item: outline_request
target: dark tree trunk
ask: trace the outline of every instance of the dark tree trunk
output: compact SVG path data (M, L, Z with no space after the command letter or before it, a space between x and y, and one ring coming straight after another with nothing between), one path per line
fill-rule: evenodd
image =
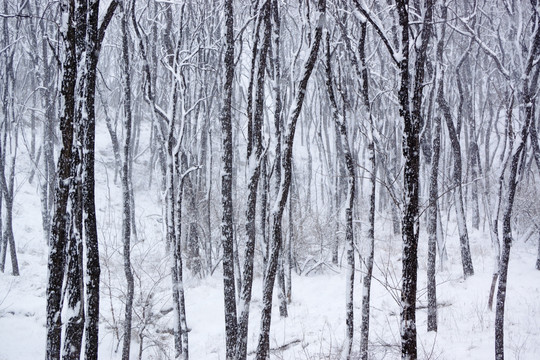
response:
M68 315L65 333L65 338L63 354L63 359L67 360L72 359L79 359L82 348L82 343L84 328L84 300L83 296L84 292L83 266L82 209L77 205L81 203L80 181L80 149L74 146L71 171L72 177L72 181L69 192L69 203L67 215L68 219L66 234L69 236L68 240L66 258L67 256L67 275L65 291L65 297L67 301ZM79 138L80 134L75 135Z
M441 78L438 93L438 102L446 121L447 126L453 151L454 167L453 171L454 195L454 202L460 238L460 244L464 278L474 275L474 271L472 261L470 250L469 241L463 202L462 185L462 166L460 145L458 136L451 117L450 109L444 97L443 89L445 84Z
M364 107L368 113L369 125L368 144L370 172L369 176L370 180L370 192L368 216L369 218L369 225L367 237L368 247L367 256L365 256L365 274L363 280L362 308L360 354L362 360L368 360L369 351L369 334L370 312L371 285L374 260L375 232L376 180L377 166L374 137L374 122L371 112L371 104L369 96L369 85L368 70L365 51L367 27L367 23L361 24L361 36L358 48L361 66L362 95Z
M347 248L347 262L346 305L346 334L347 338L344 350L344 357L350 360L352 351L354 328L354 289L355 267L353 217L356 181L356 173L353 159L349 144L346 120L339 112L333 88L333 76L331 68L330 33L328 31L326 37L327 42L326 53L326 83L328 95L332 110L332 116L338 130L343 150L344 161L347 169L348 183L347 201L345 211L345 221L346 227L345 236L345 240Z
M246 230L247 238L244 257L243 282L239 298L239 315L236 339L236 360L242 360L246 359L247 353L247 337L253 278L253 265L255 249L256 231L256 215L257 193L260 176L260 168L264 157L262 145L262 131L265 91L264 91L267 57L271 39L271 0L266 0L262 6L260 16L261 23L264 23L264 35L259 57L255 95L255 110L252 121L251 139L252 149L248 148L248 158L249 168L253 170L249 173L248 195L246 213Z
M233 4L232 0L224 0L226 49L224 58L225 76L223 102L220 120L222 129L222 164L221 187L221 199L223 210L221 230L221 241L223 248L223 271L225 318L226 346L226 360L234 359L235 352L237 327L237 315L235 293L235 278L233 244L234 240L233 225L232 182L233 169L232 128L232 96L234 72L234 55Z
M526 144L529 133L529 129L534 120L534 95L537 89L538 76L531 76L531 72L534 66L538 66L538 63L534 64L534 62L540 52L540 32L539 19L536 19L534 28L535 32L532 37L531 47L522 79L522 89L523 103L525 110L525 120L522 126L521 133L521 142L512 155L508 180L507 198L505 204L505 210L503 216L503 243L500 262L499 273L499 280L496 303L495 332L495 356L496 360L504 360L504 318L508 270L510 251L513 239L511 224L514 201L517 185L518 166L526 155Z
M60 127L62 135L62 145L57 166L58 171L55 189L54 207L51 232L51 238L49 242L48 273L48 280L46 293L47 301L47 322L46 359L51 360L60 359L61 339L61 330L62 287L64 276L65 257L64 255L67 241L66 226L66 211L69 193L69 180L71 173L71 164L75 107L75 88L77 77L77 65L75 47L76 25L74 13L76 5L72 2L68 4L61 2L61 12L68 15L67 27L65 35L65 57L63 65L63 75L61 89L61 95L64 102L63 113L60 119Z
M497 292L496 305L495 330L495 356L496 360L504 360L504 318L507 282L509 260L511 247L513 238L512 237L511 221L513 206L517 185L517 180L518 166L523 155L529 126L533 115L530 107L526 107L526 119L521 132L522 141L512 156L510 171L508 181L508 190L506 202L506 207L503 216L503 243L499 271L499 280ZM532 101L529 94L525 92L525 104Z
M410 359L415 360L417 356L416 327L416 300L418 259L417 258L418 236L418 219L419 169L419 157L420 149L418 136L420 128L418 123L411 116L409 102L410 85L409 80L409 30L409 18L407 1L401 0L396 2L401 31L402 57L399 66L401 80L399 94L400 114L403 119L404 126L403 145L403 155L405 160L404 169L404 197L406 201L403 208L402 227L403 248L402 265L401 320L401 341L402 359Z
M503 195L505 175L506 170L511 159L511 155L513 150L513 137L508 131L511 127L513 113L514 99L514 94L512 93L509 101L508 108L506 112L506 129L503 152L501 155L501 161L503 161L502 168L498 181L498 188L497 205L494 212L496 214L490 218L490 238L494 249L492 282L488 299L488 306L491 311L495 294L495 291L500 270L501 245L499 238L499 220L500 212L503 200ZM506 150L509 156L506 156L506 160L504 160ZM509 142L509 149L507 150L506 143Z
M263 296L262 301L263 307L261 315L261 326L256 355L256 360L267 360L269 349L269 336L271 320L272 298L275 279L278 262L278 258L282 243L282 218L286 203L291 182L292 164L292 150L297 121L301 111L305 95L308 82L316 62L321 41L326 9L326 0L318 0L318 8L320 16L318 21L309 55L304 67L304 71L299 84L294 109L291 115L291 119L288 125L287 134L284 142L285 146L282 158L283 170L283 177L276 201L271 213L272 238L270 252L263 283Z
M122 17L121 21L122 39L122 48L123 72L122 77L124 89L124 133L123 160L121 174L123 210L122 225L124 272L126 279L127 289L125 303L122 360L129 360L130 356L133 303L134 293L134 280L131 262L131 246L132 196L130 184L131 180L132 152L132 118L130 58L128 39L128 14L127 3L122 4Z
M259 192L261 192L260 203L260 214L261 240L262 240L261 245L263 261L263 267L267 264L268 249L268 244L269 244L267 232L268 206L268 196L270 188L269 183L269 179L267 167L268 167L268 157L266 154L261 164L260 175L261 179Z
M95 178L94 174L95 152L95 128L96 124L95 109L95 97L98 60L105 31L111 20L115 10L119 3L115 0L110 3L100 26L98 27L100 0L90 0L88 4L86 46L85 73L81 74L83 78L86 78L84 98L82 99L85 110L81 119L82 140L82 200L84 231L86 246L86 295L85 340L85 360L98 360L99 330L99 297L100 267L95 202Z
M427 229L428 235L428 253L427 276L428 286L427 284L428 296L428 331L437 331L437 311L436 288L436 249L438 241L437 238L438 208L437 204L438 194L438 176L441 141L441 120L438 116L434 118L433 136L430 180L429 189L428 227Z
M85 359L90 360L98 360L99 328L99 297L100 267L95 204L95 183L94 170L95 148L95 117L94 106L97 70L97 65L99 57L98 40L98 30L99 0L93 0L88 3L88 15L86 60L85 72L81 75L86 78L84 104L85 110L81 119L81 127L83 140L82 145L82 201L85 239L86 245L86 271L87 277L86 290L87 312L85 328Z
M175 159L175 173L178 177L177 184L177 192L174 209L174 219L173 223L177 226L172 241L172 268L173 290L173 299L175 311L175 341L176 353L175 358L185 360L189 360L189 341L185 301L185 294L183 278L182 247L181 241L182 235L182 206L184 190L184 182L191 172L199 169L198 166L189 168L182 174L180 174L180 162L179 158L180 154L176 154Z
M444 96L444 73L442 61L442 44L439 43L441 47L438 51L437 57L440 64L441 72L440 80L437 95L437 101L447 124L451 144L453 152L454 167L453 171L454 193L454 202L459 233L462 264L463 268L464 278L474 275L473 264L469 244L469 240L463 203L462 184L462 170L461 151L459 137L459 133L452 120L450 109ZM444 4L442 7L442 39L444 39L447 15L447 8Z
M292 270L294 258L293 253L293 244L295 240L296 236L295 223L294 224L295 215L294 206L295 202L298 198L296 185L295 183L294 166L293 164L292 169L291 191L288 200L289 207L288 212L289 234L287 243L287 247L286 251L284 255L286 260L286 281L285 288L286 300L289 305L292 299ZM296 196L292 196L296 194Z

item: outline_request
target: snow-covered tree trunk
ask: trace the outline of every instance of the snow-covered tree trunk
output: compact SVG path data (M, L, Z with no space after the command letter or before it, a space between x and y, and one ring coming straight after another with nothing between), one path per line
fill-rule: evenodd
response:
M499 237L499 220L503 198L504 183L506 170L511 159L511 155L513 150L513 137L509 133L508 129L511 125L513 113L514 99L514 93L511 94L506 115L507 132L505 132L504 147L502 155L501 153L502 167L498 181L498 187L497 204L493 215L489 211L490 225L490 237L493 249L493 270L492 281L488 301L488 306L491 311L492 308L496 287L500 269L501 245ZM506 145L507 141L509 144L508 148ZM505 156L505 151L509 153Z
M428 307L428 331L437 331L437 313L436 280L436 261L438 237L437 229L438 217L438 177L440 153L441 141L441 119L438 115L434 120L432 147L431 168L429 188L429 194L428 223L427 229L428 235L428 252L427 275Z
M98 27L100 0L89 0L88 5L88 12L87 16L85 64L82 70L81 77L86 80L82 109L81 125L82 135L82 199L84 234L86 249L86 305L85 328L85 359L90 360L97 360L98 356L99 334L100 266L95 201L95 178L94 173L95 151L95 129L96 125L95 108L95 100L97 68L104 32L110 20L106 15L100 27ZM109 7L113 6L113 12L118 4L114 0Z
M512 234L512 214L514 202L518 181L518 168L520 163L527 154L526 149L530 126L534 126L534 105L538 82L539 66L537 59L540 54L540 20L537 15L540 10L540 5L535 2L531 2L533 13L532 20L534 32L531 37L531 41L528 45L528 55L521 79L522 92L521 94L524 107L524 112L525 118L521 130L521 140L517 148L512 154L508 179L507 195L505 202L505 208L502 221L503 239L499 271L499 280L497 292L495 324L495 356L496 360L504 360L504 322L505 304L507 289L507 282L510 251L513 239ZM536 66L534 77L532 71Z
M60 127L62 135L62 145L57 166L58 171L56 180L53 217L52 221L51 236L49 243L48 270L46 296L47 300L46 343L46 359L51 360L60 359L62 322L61 323L62 289L65 267L65 259L64 254L67 242L66 223L66 215L69 192L69 179L71 175L71 162L73 146L75 107L75 88L77 77L77 66L75 40L77 23L75 17L75 1L65 1L60 3L60 9L63 16L67 20L61 27L65 40L65 51L62 74L61 95L64 104L62 114L60 118Z
M443 79L444 75L442 73L439 85L437 100L441 109L447 125L453 152L454 167L453 171L454 199L454 206L456 210L456 218L458 226L460 241L461 256L463 269L464 278L474 275L474 270L470 251L469 240L463 203L462 182L462 171L461 150L458 136L451 117L450 109L444 97L444 83Z
M225 73L225 79L223 87L223 101L220 119L222 132L222 159L221 182L221 201L223 209L221 229L221 241L223 248L223 273L225 316L226 350L226 360L234 359L236 343L237 321L235 278L233 246L234 239L233 228L232 178L233 173L232 102L232 97L234 70L234 35L233 4L232 0L224 0L225 26L225 39L226 43L224 63Z
M7 121L2 125L3 129L2 139L0 145L0 184L2 195L4 202L4 223L2 226L0 234L0 242L1 246L0 253L0 271L4 271L8 247L9 247L11 266L13 276L20 276L17 254L13 229L13 209L15 192L14 187L16 164L18 147L18 124L12 124ZM9 142L11 151L10 158L6 157L8 141ZM6 175L6 169L10 172ZM6 165L9 159L9 166Z
M134 290L134 280L131 262L131 248L132 194L130 185L131 181L132 151L132 113L131 90L131 78L130 55L128 41L128 5L125 0L122 6L121 31L122 31L122 76L124 91L124 133L123 160L121 172L122 194L122 204L123 208L122 217L122 229L123 249L124 271L127 288L125 302L122 356L122 360L129 360L130 356L132 321Z
M3 118L0 134L0 178L2 195L5 206L5 221L2 227L3 232L0 232L0 271L4 272L7 250L9 248L13 276L19 276L19 268L12 223L13 215L13 203L15 194L13 191L13 184L16 166L16 158L18 147L18 132L19 122L17 119L14 99L14 95L18 89L16 88L17 84L15 77L14 57L15 53L15 48L14 44L17 40L11 36L8 26L8 21L5 17L2 21L2 32L3 38L0 42L1 46L5 49L0 56L0 60L4 65L2 68L3 75L1 107ZM14 37L19 36L20 21L17 21ZM8 13L8 3L4 1L3 8L4 13ZM10 156L7 155L9 142ZM9 170L9 174L5 173Z
M269 243L267 234L268 206L268 198L270 190L268 168L268 157L266 154L261 164L260 174L261 180L259 186L259 191L261 192L260 201L260 214L259 219L261 231L261 245L263 262L263 266L265 266L267 260L268 252L268 247Z
M251 141L247 139L252 148L248 148L249 177L247 206L246 211L246 231L247 237L244 258L244 264L242 277L243 281L239 299L239 315L236 339L236 352L235 359L240 360L246 359L247 353L247 337L253 278L253 266L255 251L256 229L256 213L257 195L261 164L264 160L264 156L262 144L262 131L264 111L264 90L267 58L271 40L271 0L266 0L261 6L259 19L264 28L264 34L260 50L256 81L255 96L255 109L252 120Z
M347 251L346 299L346 338L342 357L348 360L351 356L353 342L354 328L354 290L355 268L355 260L353 222L353 218L356 182L356 173L353 159L349 144L346 120L339 112L337 103L333 87L333 75L331 65L330 32L326 33L326 85L332 111L332 116L339 133L337 134L340 137L343 150L344 161L347 169L348 185L345 213L345 224L346 228L345 235L345 240Z
M72 344L77 354L80 345L79 334L70 331L80 331L78 327L69 327L76 321L73 316L84 309L85 359L97 360L98 351L99 297L99 277L100 271L94 193L94 166L95 120L94 106L98 58L105 31L119 2L112 0L98 29L99 1L70 0L61 3L62 22L60 31L64 34L65 42L61 95L64 103L60 121L60 128L62 135L62 148L59 155L57 178L55 188L54 213L49 244L48 281L46 293L47 301L47 332L46 359L59 359L61 355L62 333L62 324L61 313L63 301L62 286L67 275L68 284L72 284L68 297L68 308L71 315L67 328L64 358L71 356ZM83 287L80 272L82 268L81 260L85 264L86 274L84 304L77 300L78 286ZM82 245L76 238L84 239L86 246L83 259L76 259L75 251L81 253ZM65 272L68 237L72 240L70 246L71 252L67 274ZM73 186L71 209L68 211L70 190Z
M275 162L274 164L275 178L274 182L275 186L275 194L278 194L281 180L281 169L282 159L281 161L282 131L283 125L282 116L281 65L280 53L281 45L280 33L281 29L281 22L280 18L279 5L276 0L272 0L270 17L274 19L273 38L274 50L274 77L275 107L274 120L276 144L275 149ZM290 253L291 247L290 238L285 240L286 246L282 247L278 262L278 296L280 303L279 308L281 317L288 317L288 302L290 298L290 286L292 286L292 280L290 277ZM289 212L289 220L292 221L292 216ZM294 226L289 223L290 229Z
M374 120L371 111L371 104L369 96L369 86L368 69L366 55L366 44L367 24L365 21L361 26L361 35L358 49L361 67L362 95L364 107L368 113L368 135L369 169L370 191L368 215L369 222L367 236L367 256L364 256L365 268L365 274L363 279L362 298L362 307L361 328L360 355L362 360L368 360L369 351L369 336L371 289L371 285L374 261L375 235L376 178L377 170L377 163L375 151L374 128Z
M271 225L272 227L270 252L263 282L263 296L262 301L263 307L261 315L261 327L256 354L256 360L267 360L269 349L269 337L271 321L272 299L274 285L279 255L282 244L282 218L289 192L292 172L292 151L296 126L304 102L307 86L316 62L321 41L323 28L325 22L326 0L318 0L318 7L319 15L315 32L308 58L304 66L304 70L299 83L295 98L294 109L291 114L291 118L288 125L284 143L284 149L282 157L282 163L283 175L279 191L275 202L271 212Z
M173 291L175 338L175 359L189 360L189 331L187 325L187 319L185 301L185 291L183 277L182 234L182 208L184 189L184 182L191 172L198 170L200 166L195 166L188 169L182 174L180 172L180 153L174 155L174 175L172 179L176 185L171 188L175 203L173 207L175 229L171 252L172 266L171 271L173 283Z
M84 328L84 301L83 256L83 236L82 210L79 205L81 202L81 175L80 171L81 157L81 151L80 146L73 146L72 158L71 177L67 214L68 221L66 232L68 236L67 242L66 265L67 275L65 288L66 314L66 321L65 337L63 349L63 359L76 359L80 358ZM79 144L81 134L75 128L75 138L77 138Z
M458 133L452 119L451 112L447 102L444 96L444 79L445 75L443 62L442 53L437 55L440 69L438 89L437 92L437 101L446 122L448 130L453 153L454 166L453 171L453 182L454 206L456 210L456 218L458 226L460 241L461 256L463 269L464 278L474 275L474 271L470 249L469 240L463 203L462 184L462 167L460 143ZM444 4L442 7L442 30L440 31L444 39L448 7Z
M521 143L512 155L508 180L508 187L502 226L503 234L503 240L499 271L499 280L497 292L495 326L495 356L496 360L504 360L504 318L507 283L508 269L511 245L513 240L511 223L513 206L517 185L517 180L518 166L525 153L526 140L528 135L529 126L533 117L532 110L532 98L527 91L524 95L524 102L526 106L526 118L521 131ZM540 36L537 36L538 40L537 46L540 46Z
M460 134L460 130L465 120L466 120L464 129L467 136L467 129L469 134L465 139L465 152L467 156L467 169L466 174L470 175L470 186L465 188L466 192L464 197L465 204L471 208L472 212L471 217L473 229L479 229L479 222L478 185L478 167L479 161L478 152L476 124L473 106L473 76L471 72L471 64L469 59L473 40L471 39L469 45L460 58L456 67L456 79L459 95L459 99L457 119L456 134L459 140ZM467 197L467 190L470 190L470 198Z
M400 107L400 114L403 119L404 128L403 141L403 155L405 160L404 169L404 194L405 202L403 207L402 228L403 245L402 268L401 317L401 343L402 359L413 360L417 359L416 326L416 300L418 260L417 256L418 240L418 211L420 150L419 141L419 131L420 124L411 117L409 98L411 87L409 79L409 16L408 1L400 0L396 2L399 20L401 40L401 51L398 63L400 74L400 86L398 96Z
M271 11L271 15L273 22L273 47L272 49L274 57L273 61L274 69L274 87L273 89L275 98L274 117L275 157L273 179L274 177L273 187L274 193L278 194L281 180L281 167L282 147L283 113L282 93L281 82L282 84L281 65L281 29L280 8L277 0L272 0ZM267 239L267 243L265 245L265 260L264 264L266 268L269 253L270 239Z

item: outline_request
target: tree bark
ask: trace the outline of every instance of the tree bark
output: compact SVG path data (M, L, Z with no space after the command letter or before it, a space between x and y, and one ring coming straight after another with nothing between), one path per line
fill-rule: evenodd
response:
M428 227L428 254L427 275L428 287L427 285L428 295L428 331L437 331L437 300L436 293L436 249L438 241L437 225L438 221L438 208L437 204L438 198L438 172L440 155L441 139L441 119L437 115L433 129L434 134L432 148L431 169L429 189Z
M351 358L354 329L354 289L355 267L353 220L354 203L356 187L356 174L352 155L349 144L346 120L339 112L337 102L334 94L333 83L333 76L331 68L330 33L326 33L326 85L332 111L332 116L339 133L343 150L343 155L347 170L348 182L348 188L345 212L345 222L346 226L345 239L347 250L346 305L346 341L344 350L344 356L347 360Z
M72 155L73 131L75 110L75 89L77 74L77 65L75 47L76 24L75 19L75 2L62 2L60 5L62 14L68 15L67 28L63 29L65 38L65 57L63 65L63 75L61 89L61 94L64 103L63 112L59 122L62 135L62 144L57 167L58 171L55 189L54 207L51 232L51 238L49 242L48 271L48 280L46 292L47 304L47 322L46 359L51 360L60 359L61 339L61 327L62 287L64 276L65 259L64 254L67 241L66 226L66 213L69 191L69 180L71 173L71 168L70 164Z
M360 355L362 360L368 360L369 351L369 334L370 312L371 285L374 261L375 231L376 182L377 166L377 162L375 150L374 131L374 126L369 95L369 85L368 70L365 49L365 42L367 30L367 24L365 21L361 26L361 36L359 46L359 54L361 66L362 94L365 109L368 113L369 124L368 143L369 159L370 171L369 175L370 181L370 192L368 216L369 216L369 225L367 237L368 248L365 260L366 271L363 280L362 309Z
M96 124L95 109L95 100L97 69L98 60L105 31L111 20L114 12L119 3L115 0L110 3L100 26L98 26L100 0L90 0L88 4L85 69L86 73L80 74L86 79L83 103L85 110L81 119L82 140L82 199L84 230L86 246L86 307L87 311L85 319L85 359L90 360L97 360L99 340L99 295L100 269L98 239L96 219L95 198L95 178L94 174L95 152L95 128Z
M275 204L272 209L271 219L272 231L272 239L270 253L265 273L263 284L263 296L262 301L263 307L261 315L261 327L256 354L256 360L267 360L269 349L269 336L271 320L272 298L278 260L279 255L282 243L282 226L281 222L287 199L291 181L292 165L292 150L297 121L301 112L308 83L316 62L322 36L322 32L325 20L326 4L326 0L318 0L319 17L314 37L308 58L304 66L304 71L301 78L296 95L296 99L284 143L285 146L282 158L283 170L283 176Z
M256 211L258 184L260 177L260 168L265 156L262 146L262 132L264 104L264 97L265 93L264 89L267 57L271 39L271 0L266 0L260 10L260 17L261 21L264 25L264 35L259 57L255 95L255 110L252 122L251 141L252 149L248 148L248 163L251 170L249 175L248 194L246 213L246 230L247 238L244 257L243 279L241 292L239 298L239 315L236 338L236 354L235 358L238 360L245 360L247 355L247 348L248 326L251 298L253 278L253 264L255 251L256 231Z
M454 203L456 211L460 241L461 256L463 269L464 278L474 275L472 259L470 251L468 234L463 203L462 184L462 167L460 143L458 133L452 119L450 109L444 96L444 70L441 70L438 90L437 95L437 101L439 105L446 122L453 152L454 166L453 172L454 192ZM445 4L442 7L442 35L441 39L444 39L447 15L447 8ZM441 69L443 69L442 58L442 45L439 41L441 48L438 48L437 58Z
M128 14L127 3L122 3L122 10L121 28L122 32L122 48L123 72L122 76L124 91L124 133L123 160L121 173L123 210L122 225L124 272L126 279L127 289L125 301L123 341L122 354L122 360L129 360L130 356L133 303L134 295L134 280L131 262L131 231L132 227L131 222L132 218L131 216L132 194L130 190L132 158L132 117L130 56L128 42Z
M234 73L234 35L233 4L232 0L224 0L226 49L224 61L225 71L225 79L223 91L223 102L220 120L222 131L222 164L221 187L221 199L223 210L221 230L221 241L223 248L223 273L225 316L226 348L226 360L234 360L236 342L237 326L237 320L235 280L233 245L234 240L233 229L232 179L233 172L232 125L232 92Z
M510 171L508 179L508 187L503 218L503 243L500 261L499 274L499 282L497 291L495 325L495 356L496 360L504 360L504 318L508 271L510 252L513 239L512 236L512 213L517 185L518 166L522 160L526 155L526 144L530 126L534 119L534 95L537 89L538 76L531 76L531 72L534 66L539 66L535 60L540 52L540 32L539 19L536 18L534 27L535 31L531 38L529 54L522 78L522 89L523 103L525 110L525 120L522 126L521 133L521 141L511 158ZM535 12L539 10L538 5L532 4L536 6Z
M80 358L84 328L84 301L83 256L83 247L82 208L77 205L81 202L80 179L81 179L80 168L81 156L80 147L73 146L73 154L71 171L72 177L69 193L67 216L70 222L66 223L68 239L66 258L67 266L67 276L65 290L65 297L67 301L68 315L66 325L63 355L63 359L67 360ZM80 139L80 133L76 131L76 138Z
M453 171L454 195L454 204L456 211L460 241L461 256L463 269L464 278L474 275L474 270L470 251L469 240L463 203L462 184L462 166L460 145L458 136L451 117L450 109L444 97L444 83L442 79L443 75L439 84L438 97L438 102L446 122L449 133L453 151L454 167Z
M403 249L402 263L401 324L402 359L413 360L417 359L416 326L416 299L418 258L417 260L418 237L418 207L419 185L419 157L420 151L419 136L420 124L411 115L409 101L410 88L409 75L409 18L407 1L401 0L396 2L401 32L401 60L398 64L400 72L400 87L398 95L400 107L400 114L403 119L404 126L403 143L403 155L405 159L404 172L404 196L406 200L403 208L402 227Z

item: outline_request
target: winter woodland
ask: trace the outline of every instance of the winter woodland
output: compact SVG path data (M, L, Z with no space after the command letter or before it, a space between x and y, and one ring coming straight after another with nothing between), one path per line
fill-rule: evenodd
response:
M540 71L540 2L536 0L1 0L0 19L0 359L224 359L228 360L305 359L539 359L540 350L540 109L536 110Z

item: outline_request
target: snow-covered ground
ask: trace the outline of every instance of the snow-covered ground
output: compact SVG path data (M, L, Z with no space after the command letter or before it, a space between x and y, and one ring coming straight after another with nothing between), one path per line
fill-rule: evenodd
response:
M472 249L476 275L464 281L462 277L456 234L449 236L448 241L450 258L447 269L438 273L439 332L427 333L426 326L425 246L420 246L422 256L419 267L418 335L419 353L421 359L492 359L494 355L494 312L488 309L487 300L491 282L492 260L488 237L480 233L472 233ZM25 185L18 195L16 232L22 276L14 277L9 274L9 261L6 273L0 275L0 360L39 359L44 357L45 331L45 299L47 255L40 232L39 203ZM280 319L278 309L275 305L271 338L272 356L276 359L337 359L344 338L345 278L344 271L338 273L327 270L311 276L293 276L293 296L288 318ZM505 345L508 359L538 359L540 351L540 272L534 269L536 244L516 242L511 255L505 324ZM395 359L399 357L399 306L397 301L400 275L400 239L383 234L377 238L376 257L376 279L373 283L371 315L370 348L374 359ZM213 276L202 279L187 277L186 294L191 359L224 359L224 324L221 274L217 270ZM164 250L157 247L135 246L135 258L144 258L148 273L142 276L144 294L139 294L136 309L140 317L142 306L141 298L146 299L152 294L151 307L157 323L162 323L165 330L171 313L162 315L170 305L169 287L170 281L166 273L167 261L163 259ZM102 269L102 317L100 359L119 359L118 344L112 324L111 299L116 311L116 322L121 316L121 272L115 272L112 264ZM143 358L158 359L163 350L172 355L172 343L170 335L158 332L158 326L149 324L143 346ZM261 305L261 277L255 280L250 327L250 343L248 351L254 351L259 327L259 312ZM360 316L361 285L356 281L356 318ZM134 330L133 357L138 356L140 342ZM106 284L116 287L110 291ZM112 280L109 275L119 277ZM135 320L139 327L141 320Z
M494 359L494 311L489 310L487 304L493 269L492 250L487 232L470 232L475 275L463 281L456 225L451 222L446 230L449 259L444 270L438 271L437 282L439 332L427 333L426 238L421 235L417 319L419 355L420 359ZM4 275L0 273L0 360L43 359L45 347L45 296L47 269L47 251L41 232L40 204L36 183L29 183L22 170L18 176L18 189L14 211L15 231L21 274L18 278L11 276L9 258ZM288 318L280 318L275 298L271 337L272 359L338 359L345 335L345 269L325 267L325 271L313 272L308 276L293 275L292 296ZM144 360L167 358L173 356L173 342L169 331L172 327L169 264L160 235L160 207L158 191L142 193L148 178L135 179L140 241L133 244L133 259L136 285L134 327L132 334L132 358L137 358L142 348ZM121 260L121 242L119 229L121 196L118 185L114 185L110 152L97 151L97 203L102 261L100 359L119 359L124 283ZM505 343L507 359L540 359L540 271L535 270L536 244L517 239L512 249L509 272L505 325ZM401 239L387 233L390 225L378 217L371 313L370 348L373 359L398 359L400 354L399 321L399 306ZM224 359L224 319L222 279L219 266L213 275L201 279L186 275L186 297L191 359ZM254 352L257 341L261 303L261 278L260 273L254 283L248 352ZM356 273L355 293L356 325L359 331L361 296L361 268ZM98 137L104 149L109 136L101 131ZM357 331L353 350L359 348Z

